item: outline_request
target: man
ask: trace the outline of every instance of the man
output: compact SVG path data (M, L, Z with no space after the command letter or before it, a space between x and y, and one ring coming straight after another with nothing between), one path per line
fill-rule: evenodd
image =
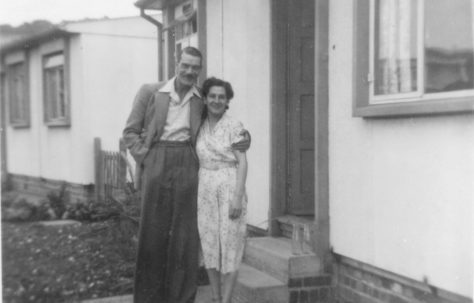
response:
M197 287L198 249L199 245L197 225L197 206L198 160L194 150L197 135L201 122L204 106L199 90L194 86L202 66L202 56L198 48L188 47L182 50L181 57L177 65L176 76L167 82L142 86L136 97L123 134L124 140L136 162L137 168L144 170L137 174L137 179L142 179L142 205L135 279L134 302L139 303L153 302L168 303L193 303ZM250 141L248 137L237 149L248 149Z

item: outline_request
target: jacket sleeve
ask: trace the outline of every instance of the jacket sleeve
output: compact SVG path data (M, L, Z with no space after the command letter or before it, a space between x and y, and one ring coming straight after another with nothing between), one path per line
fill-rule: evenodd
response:
M148 148L145 143L145 139L146 135L145 131L146 125L145 125L147 106L149 100L153 95L153 85L144 84L139 90L134 100L131 112L127 120L126 125L123 131L123 139L125 144L138 165L140 165L148 152Z

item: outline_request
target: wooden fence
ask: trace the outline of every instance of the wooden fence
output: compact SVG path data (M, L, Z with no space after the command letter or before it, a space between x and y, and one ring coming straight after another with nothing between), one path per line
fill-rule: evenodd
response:
M121 195L127 187L127 171L130 173L131 181L133 184L133 175L131 172L130 165L127 160L126 148L121 139L119 142L119 151L110 151L102 150L100 138L94 138L95 171L95 193L96 201L108 200L113 195Z

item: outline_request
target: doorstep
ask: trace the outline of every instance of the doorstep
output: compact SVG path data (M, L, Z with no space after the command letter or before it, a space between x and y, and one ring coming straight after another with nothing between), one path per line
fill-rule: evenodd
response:
M83 303L132 303L133 301L133 296L131 295L125 295L123 296L118 296L105 298L93 299L82 301L80 302ZM199 286L195 301L194 303L208 303L211 297L211 290L209 285L205 285L207 286Z
M104 298L85 300L86 301L81 301L81 303L132 303L133 301L133 296L131 295L125 295L123 296L117 296Z

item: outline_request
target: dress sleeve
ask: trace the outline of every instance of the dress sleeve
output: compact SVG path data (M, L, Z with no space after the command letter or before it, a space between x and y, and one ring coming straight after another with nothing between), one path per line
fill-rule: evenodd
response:
M244 128L243 124L239 121L235 120L231 122L230 129L230 143L233 144L240 141L244 138L242 135L240 135L241 132Z

